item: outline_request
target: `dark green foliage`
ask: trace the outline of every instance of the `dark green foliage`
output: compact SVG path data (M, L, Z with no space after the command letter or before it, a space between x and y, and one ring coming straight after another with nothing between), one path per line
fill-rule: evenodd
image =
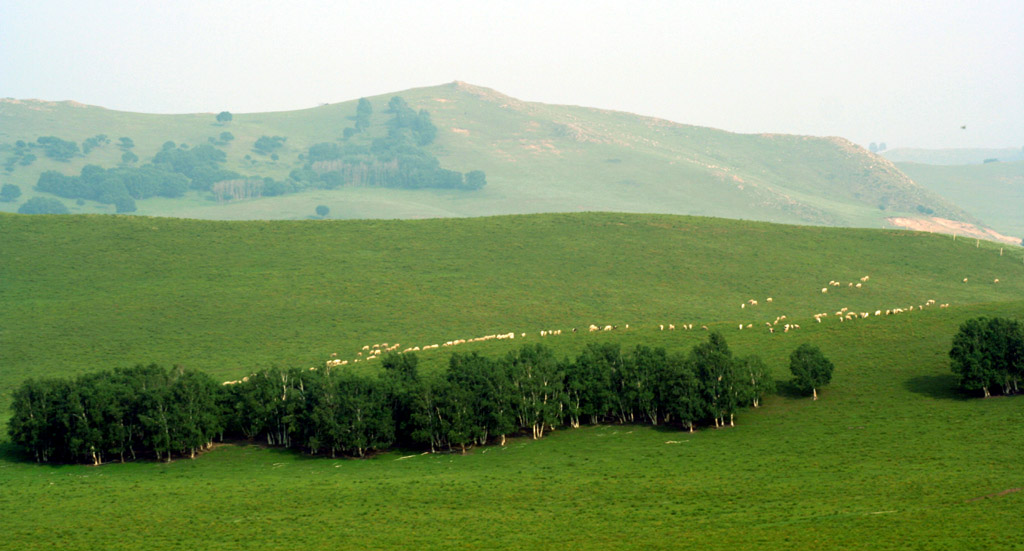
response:
M131 164L137 162L139 159L137 155L130 151L126 151L122 154L121 159L122 163Z
M810 390L816 401L817 397L816 388L827 385L831 380L834 365L827 359L818 347L807 343L803 343L793 351L790 357L790 369L794 377L793 382L797 389L806 392Z
M19 186L12 184L3 184L2 188L0 188L0 201L7 202L12 202L18 199L22 193Z
M372 114L372 104L365 98L360 98L357 105L355 121L355 129L357 132L361 132L369 127L370 117Z
M228 122L232 121L233 117L231 113L227 111L221 111L216 117L217 122L222 124Z
M318 205L315 209L316 215L322 218L325 217L329 214L329 208L325 205Z
M287 138L280 136L260 136L254 144L252 150L257 153L263 155L270 155L282 147Z
M83 375L73 380L47 379L26 381L13 393L12 416L7 430L12 440L28 449L39 462L91 463L98 464L115 459L124 460L142 455L169 460L173 454L188 454L194 457L196 452L208 446L223 429L219 404L220 386L204 373L176 368L169 370L151 365Z
M140 167L121 167L110 169L104 169L96 165L86 165L82 170L80 176L67 176L55 171L47 171L41 174L35 189L67 198L79 198L117 205L120 199L119 209L128 207L128 199L143 199L156 196L172 198L184 195L188 188L188 179L184 175L167 170L167 166L147 165ZM124 154L131 155L131 151Z
M77 143L51 136L37 138L37 143L43 147L44 153L47 157L60 161L66 162L79 153L79 148Z
M118 147L123 150L127 151L135 147L134 141L129 137L120 137L118 141Z
M104 134L99 134L83 141L82 146L82 153L88 155L91 151L91 150L106 144L110 144L110 139Z
M992 387L1000 386L1005 394L1019 391L1019 383L1024 374L1024 329L1019 321L999 317L993 318L980 317L964 321L955 337L949 354L951 361L951 369L957 375L960 388L970 391L982 390L984 397L990 396Z
M114 202L116 213L126 213L135 212L137 209L134 198L125 195L116 198Z
M43 197L33 197L19 207L18 212L22 214L70 214L68 208L60 201L56 199Z
M480 170L474 170L465 174L465 183L464 188L474 190L483 188L486 184L486 176L484 172Z
M496 439L503 445L508 434L526 430L536 439L566 423L579 428L581 414L589 417L591 422L648 423L672 422L691 430L704 413L713 412L718 426L734 411L740 398L750 396L744 380L714 378L730 366L731 357L721 335L716 333L695 348L689 363L681 355L669 356L664 349L638 345L631 354L621 355L617 345L592 345L573 362L556 358L553 350L541 344L526 345L495 360L476 353L451 355L446 372L426 379L420 376L414 354L388 355L381 362L383 373L378 379L342 369L267 369L218 387L207 376L178 369L167 372L153 366L90 375L71 381L27 381L16 393L10 433L14 441L32 450L38 461L101 462L115 455L146 453L160 458L201 449L221 432L310 452L362 456L395 444L462 450ZM726 403L730 391L738 399ZM711 388L723 389L716 394L706 394Z
M153 159L152 164L166 171L173 172L187 176L191 181L189 186L193 189L208 191L214 183L224 180L230 180L242 178L238 173L220 168L226 159L226 153L208 144L204 144L191 149L176 147L173 142L167 142Z

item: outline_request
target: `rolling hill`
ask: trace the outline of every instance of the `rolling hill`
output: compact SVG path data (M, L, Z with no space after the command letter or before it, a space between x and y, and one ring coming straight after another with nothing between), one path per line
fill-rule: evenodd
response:
M834 226L886 227L891 216L921 216L923 212L976 225L980 221L938 195L914 183L886 160L843 139L771 134L743 135L606 110L525 102L482 87L457 82L368 98L375 110L363 140L385 135L389 98L400 95L413 109L427 109L438 129L436 140L427 148L446 168L459 171L484 170L489 184L483 189L471 192L432 189L400 190L348 185L334 190L316 189L275 197L218 202L197 191L178 199L155 198L138 201L138 214L209 219L293 219L309 217L318 203L329 207L334 218L420 218L551 212L604 211L686 214ZM119 137L131 137L141 163L153 157L167 141L194 146L208 143L227 130L235 139L216 145L228 155L225 167L245 175L286 179L292 170L303 167L310 146L321 142L341 143L344 128L352 126L356 100L292 112L236 114L229 123L218 123L213 114L155 115L120 112L75 103L9 99L0 101L0 155L11 156L19 140L30 143L46 135L76 142L101 134L114 141L63 163L40 155L28 167L15 164L0 180L21 186L23 202L37 193L31 189L44 169L76 174L89 162L110 168L120 163L122 151L115 146ZM252 146L262 136L279 136L285 139L275 159L254 152ZM87 201L81 205L65 201L74 213L113 213L113 206ZM0 203L0 209L14 211L18 203Z
M1014 237L1018 243L1024 238L1024 167L1024 161L949 166L914 163L897 163L897 167L919 184L949 199L985 220L996 230Z
M366 460L312 458L244 442L219 446L196 460L110 464L101 467L34 465L0 434L0 508L8 547L19 549L128 549L142 540L162 549L450 547L709 549L797 548L902 549L909 547L1015 549L1022 502L1020 397L969 399L955 392L946 352L959 323L976 315L1020 317L1024 311L1024 261L1020 249L906 231L795 226L683 216L585 213L403 221L209 221L119 216L29 216L0 214L0 410L6 411L10 390L28 377L63 376L138 363L185 364L231 380L261 366L316 366L335 353L354 360L362 345L384 342L416 346L510 330L517 338L419 352L424 369L440 369L451 351L500 355L519 345L543 342L561 355L574 355L589 343L646 344L683 352L707 337L701 325L723 332L736 355L759 354L777 379L786 380L789 353L803 341L818 344L837 366L833 381L814 403L785 386L761 408L740 413L736 428L685 433L669 427L602 425L555 432L541 440L512 439L508 445L473 449L466 455L397 450ZM783 315L802 328L770 333L764 325ZM869 315L841 322L833 313L843 307ZM613 331L570 331L592 323L617 325ZM695 331L658 329L666 323L695 323ZM874 315L874 311L914 307L898 315ZM540 337L540 329L564 329L562 336ZM373 363L349 367L373 372ZM815 324L812 314L830 314Z

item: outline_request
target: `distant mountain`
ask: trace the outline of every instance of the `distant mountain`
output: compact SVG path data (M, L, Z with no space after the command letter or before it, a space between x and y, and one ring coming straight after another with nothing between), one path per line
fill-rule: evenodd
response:
M1024 148L1006 148L986 149L982 148L964 149L931 149L909 148L897 148L881 152L882 156L895 163L912 163L936 165L959 165L982 164L988 161L1012 162L1024 160Z
M218 122L215 114L159 115L120 112L73 103L30 100L0 100L0 158L8 168L0 181L21 186L20 202L0 203L0 210L15 211L19 203L44 193L32 189L46 169L76 176L87 163L110 168L122 163L121 136L131 140L137 165L151 160L167 142L181 151L210 143L227 156L222 168L247 177L271 178L291 194L217 202L209 191L193 191L181 197L137 200L137 214L214 219L309 218L317 205L325 205L334 218L415 218L574 211L609 211L690 214L804 224L870 227L888 226L887 218L933 216L979 225L980 221L951 202L912 181L887 160L844 139L774 134L737 134L625 113L582 107L525 102L482 87L456 82L366 98L372 107L359 134L347 129L356 125L357 100L288 112L234 114L229 122ZM334 189L302 181L295 171L310 167L310 147L319 143L368 145L388 134L388 103L398 95L415 111L425 110L436 129L436 138L424 148L445 169L462 172L481 170L486 174L486 186L479 190L379 188L347 182ZM81 144L93 138L88 154L80 152L63 161L45 156L36 140L47 135ZM114 212L114 205L64 200L73 212ZM276 138L273 156L256 146L260 137ZM33 163L21 164L28 150L35 151Z

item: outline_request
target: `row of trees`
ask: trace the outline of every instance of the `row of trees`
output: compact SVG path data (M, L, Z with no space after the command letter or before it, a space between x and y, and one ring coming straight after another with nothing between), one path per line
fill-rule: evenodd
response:
M774 390L774 382L758 356L734 357L720 333L714 333L687 354L668 354L664 349L639 346L625 354L617 344L592 344L574 359L556 357L551 349L539 344L525 346L496 359L474 354L452 354L446 371L429 376L420 372L414 353L382 357L379 377L340 369L267 369L251 375L236 384L218 385L202 373L151 366L93 374L72 380L28 380L14 393L13 414L9 430L13 441L28 448L39 462L99 462L144 456L168 459L174 454L191 455L225 434L318 454L361 456L393 446L454 450L494 442L504 444L507 435L526 433L537 439L558 427L609 422L667 424L693 431L698 425L731 426L740 407L758 406L762 396Z
M979 317L965 321L955 336L949 353L953 373L958 376L958 384L961 389L974 392L982 391L985 398L989 397L993 389L999 387L1004 395L1019 392L1020 381L1024 378L1024 328L1019 321L997 317L993 318Z
M151 365L84 375L73 380L55 379L26 381L13 394L13 415L8 426L12 441L26 447L38 462L101 463L108 460L147 457L170 460L172 454L192 456L209 445L222 433L221 386L205 373L178 368L166 369Z

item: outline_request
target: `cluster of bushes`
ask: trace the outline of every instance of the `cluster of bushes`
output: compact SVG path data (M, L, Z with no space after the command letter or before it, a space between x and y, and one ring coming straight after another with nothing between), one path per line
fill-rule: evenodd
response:
M419 372L415 354L383 356L379 377L342 369L265 369L233 384L218 385L204 374L178 369L166 370L153 366L92 374L73 380L29 380L15 394L9 432L13 441L29 449L40 462L94 462L145 456L168 459L174 454L191 455L225 434L318 454L361 456L396 445L449 450L497 441L503 444L506 436L525 432L537 438L558 427L607 422L668 424L691 430L700 425L730 426L737 409L757 404L764 394L774 391L774 383L759 357L734 358L721 334L715 332L685 355L640 345L625 355L616 344L591 344L574 360L559 358L544 345L525 346L498 359L472 354L452 354L447 371L429 377Z
M426 110L413 111L401 97L391 98L387 112L393 116L386 123L388 131L387 136L372 140L369 144L358 144L346 141L367 127L372 107L366 98L361 99L357 108L356 127L345 129L345 143L324 142L311 146L306 156L307 163L304 169L292 171L289 178L305 186L331 189L346 185L381 187L406 189L431 188L473 190L486 186L486 175L481 171L472 171L466 174L441 168L439 160L422 147L434 142L437 132Z
M1019 392L1019 384L1024 375L1024 329L1019 321L997 317L993 318L981 317L963 322L955 336L949 353L952 371L958 376L958 382L961 389L974 392L981 390L985 397L990 397L992 389L999 387L1004 395Z
M94 463L148 457L169 460L173 454L192 455L208 446L222 432L221 386L205 373L177 368L169 370L152 365L83 375L73 380L54 379L25 381L13 394L13 414L9 426L9 433L13 441L27 448L38 462Z
M32 143L28 143L22 140L17 140L13 147L8 144L3 145L2 150L11 151L11 155L7 157L4 163L4 170L7 172L13 172L16 166L30 166L38 157L32 152L32 148L38 146L38 144Z

